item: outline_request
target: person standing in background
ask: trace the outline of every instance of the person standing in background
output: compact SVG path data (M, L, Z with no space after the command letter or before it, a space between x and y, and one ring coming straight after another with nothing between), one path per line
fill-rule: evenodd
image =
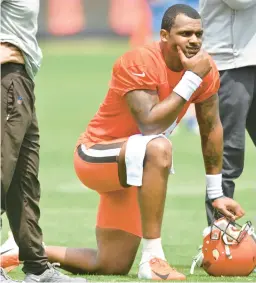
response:
M241 0L199 0L199 12L202 18L204 29L203 46L208 53L213 57L220 73L220 87L219 92L220 116L224 131L224 154L222 175L223 173L222 184L224 195L233 199L235 187L234 179L238 178L242 173L244 166L245 138L245 130L247 130L255 146L256 146L256 57L256 0L249 0L245 1ZM208 225L212 223L213 217L213 209L211 201L206 198L206 208Z
M40 213L39 207L40 191L40 184L38 179L39 161L39 132L35 108L34 84L33 80L41 64L42 54L36 39L37 25L37 19L39 11L39 0L1 0L1 31L0 35L1 91L1 214L6 211L12 233L19 248L19 260L24 262L23 270L26 275L23 282L86 282L86 279L71 278L61 273L52 265L48 261L42 242L42 231L38 224ZM2 282L15 282L5 274L5 271L1 268L0 278Z

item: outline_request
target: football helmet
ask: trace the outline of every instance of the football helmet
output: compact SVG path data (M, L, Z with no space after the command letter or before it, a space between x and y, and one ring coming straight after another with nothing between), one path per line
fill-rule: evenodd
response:
M204 237L202 250L203 256L202 267L209 275L218 276L248 276L253 271L256 266L256 236L252 224L248 221L242 226L234 222L230 221L223 217L213 222L212 226L206 228L204 232Z

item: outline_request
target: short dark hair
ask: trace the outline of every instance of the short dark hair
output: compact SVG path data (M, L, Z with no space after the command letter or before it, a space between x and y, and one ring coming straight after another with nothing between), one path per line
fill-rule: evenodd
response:
M193 19L201 19L200 15L195 9L188 5L182 4L177 4L170 7L166 10L162 19L161 29L166 29L164 30L170 31L175 22L176 16L180 14L183 14Z

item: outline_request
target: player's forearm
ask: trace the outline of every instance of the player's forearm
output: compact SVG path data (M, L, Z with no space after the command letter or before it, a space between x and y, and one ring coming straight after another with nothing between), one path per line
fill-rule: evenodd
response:
M221 123L219 122L215 127L211 129L211 131L205 133L201 131L201 139L202 149L205 167L206 174L212 175L219 174L220 174L222 170L223 150L223 129Z
M140 124L139 125L141 132L145 135L158 134L162 133L174 123L183 107L186 102L187 101L180 96L173 92L171 95L161 102L153 106L145 120Z
M186 103L201 84L202 80L199 76L190 71L186 71L179 83L175 87L170 95L164 100L154 105L153 106L148 113L150 113L146 117L145 121L143 121L143 125L142 132L145 134L158 134L163 132L171 126L177 118L182 109Z

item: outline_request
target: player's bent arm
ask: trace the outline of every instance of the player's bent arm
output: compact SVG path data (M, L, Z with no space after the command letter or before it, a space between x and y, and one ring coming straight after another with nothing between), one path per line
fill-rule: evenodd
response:
M200 85L202 81L201 77L191 71L186 71L179 82L175 87L170 95L162 101L160 102L156 90L134 90L126 93L126 99L131 112L135 119L142 134L146 135L163 133L165 130L171 126L178 116L184 105L190 98L196 90Z
M196 104L196 111L197 119L199 124L201 136L202 148L204 158L206 173L206 192L208 197L212 202L213 207L219 211L231 220L234 221L244 215L244 211L238 203L232 199L224 197L222 189L222 176L221 172L222 168L223 144L223 130L221 122L219 116L219 111L218 98L217 93L201 103Z
M136 121L139 128L142 134L146 135L157 134L163 133L169 126L173 124L181 110L186 102L186 100L174 92L171 93L167 98L160 102L158 96L157 91L151 90L134 90L127 93L125 97L131 112Z
M206 100L200 103L196 104L196 114L200 130L202 150L204 161L206 173L208 175L212 175L221 174L222 167L223 147L223 130L219 115L219 106L218 95L216 94Z

